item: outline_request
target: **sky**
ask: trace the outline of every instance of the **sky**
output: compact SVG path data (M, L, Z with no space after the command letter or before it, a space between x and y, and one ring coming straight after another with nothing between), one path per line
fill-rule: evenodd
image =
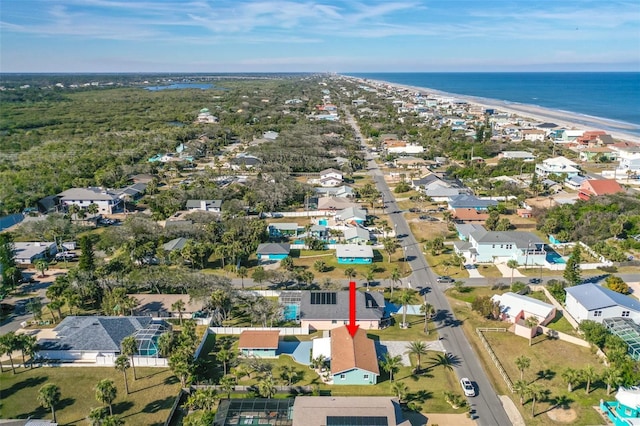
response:
M255 0L1 0L0 5L0 72L403 72L540 71L640 71L640 1L504 0L430 0L370 0Z

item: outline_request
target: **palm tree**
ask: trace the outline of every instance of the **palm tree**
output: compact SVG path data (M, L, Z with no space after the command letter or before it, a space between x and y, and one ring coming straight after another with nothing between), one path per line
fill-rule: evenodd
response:
M356 277L357 276L357 272L355 268L350 267L345 269L344 274L347 278L352 279Z
M110 415L113 415L112 404L115 399L117 395L117 390L113 381L109 379L104 379L99 381L95 388L96 393L95 396L97 401L107 405L109 409Z
M383 370L390 374L390 381L393 382L394 373L398 372L402 364L402 359L400 355L395 356L391 356L388 352L386 352L381 363Z
M529 368L532 360L524 355L520 355L522 356L518 356L515 360L516 367L517 367L521 374L520 380L523 380L524 369L525 370Z
M237 270L237 274L241 279L241 284L243 290L244 288L244 278L248 276L248 271L246 267L244 266L240 266Z
M231 351L225 348L221 348L216 355L216 359L222 363L223 367L223 374L226 375L227 373L227 365L228 361L232 359L234 355Z
M610 395L611 390L612 386L617 386L622 382L623 378L620 372L616 369L612 367L608 367L605 371L602 376L602 380L603 379L607 386L607 395Z
M182 325L182 318L183 320L182 314L184 310L185 312L185 302L181 299L179 299L171 305L171 309L178 312L178 314L181 327Z
M52 383L48 383L41 387L39 390L37 398L41 406L46 409L51 409L53 421L53 423L57 423L55 410L55 406L60 402L61 396L60 390L58 386Z
M126 423L122 419L116 416L110 415L111 416L107 416L101 421L101 426L122 426Z
M507 267L511 269L511 278L510 283L513 284L513 280L514 270L518 267L518 263L517 260L513 259L512 259L507 262Z
M398 402L402 404L402 401L406 396L408 392L408 386L403 382L396 382L392 384L392 390L396 395L398 398Z
M97 408L92 408L88 416L88 419L91 425L92 426L101 426L103 425L103 421L107 416L107 412L105 408L103 407L99 407Z
M445 370L452 371L453 371L454 359L450 354L444 353L442 354L436 354L434 358L432 358L433 364L433 366L442 366Z
M529 335L529 346L533 345L532 344L532 339L535 334L537 334L537 326L539 322L538 318L537 318L533 316L529 316L525 321L525 325L533 330L535 327L535 331L531 332Z
M70 215L71 215L71 219L73 219L74 215L78 213L80 209L78 205L74 204L72 204L67 207L67 210Z
M34 368L33 367L33 359L36 353L38 347L37 343L37 339L35 336L24 334L19 335L20 343L20 348L22 352L23 365L26 365L25 359L25 355L30 357L30 369Z
M134 360L134 356L138 354L138 346L136 341L133 336L128 336L122 340L121 345L121 354L130 357L131 362L131 366L133 370L134 376L134 380L137 380L137 376L135 368Z
M48 270L49 264L45 259L37 259L34 263L35 268L40 271L40 273L39 277L45 277L45 273L44 275L45 270Z
M294 366L287 364L288 365L283 365L281 368L281 376L286 382L289 387L296 378L298 374L298 372L295 368Z
M535 403L544 397L545 393L544 389L540 385L533 383L527 386L527 393L532 399L532 409L531 413L532 417L535 417Z
M390 278L391 284L391 296L393 296L394 286L394 284L401 281L400 278L401 276L399 268L396 266L391 272Z
M235 378L231 375L227 375L223 377L222 377L220 381L220 386L221 390L227 393L227 399L230 399L230 396L232 392L235 388Z
M592 382L596 380L598 376L593 366L591 365L587 365L586 367L582 369L580 373L582 377L586 382L586 386L585 393L588 394L590 393L590 387L592 383Z
M92 215L93 215L97 214L99 210L99 206L95 203L92 203L87 206L87 212Z
M371 267L365 271L362 275L365 280L367 284L367 291L369 291L369 287L371 282L374 280L375 276L375 266L371 264Z
M404 353L411 355L415 355L417 359L417 364L415 370L416 373L419 373L421 369L421 356L427 354L427 347L425 343L421 341L414 341L407 344L406 347L407 351Z
M127 376L127 371L131 366L129 358L125 355L121 355L116 358L115 364L115 368L119 371L123 373L126 395L129 395L129 392Z
M580 374L577 370L570 368L566 368L561 375L561 376L564 382L567 383L567 391L571 393L573 390L574 385L577 383L580 378Z
M0 354L4 355L5 354L9 356L12 370L15 375L15 368L12 357L12 353L19 348L19 339L14 332L10 332L0 336Z
M267 375L261 379L258 383L258 392L261 397L270 399L272 397L276 394L276 389L271 375Z
M396 252L397 248L399 248L399 244L396 238L394 237L388 237L382 239L383 246L388 255L388 262L391 263L391 255Z
M407 327L406 318L407 305L412 302L415 295L414 290L405 289L401 291L399 296L397 300L403 307L403 319L401 327Z
M428 324L428 320L434 317L436 311L434 305L430 304L425 301L421 306L420 308L420 312L424 314L424 330L426 334L429 334Z
M528 383L526 381L522 380L518 380L513 384L513 388L514 392L518 394L520 398L520 404L524 406L524 395L527 394Z
M175 343L175 338L173 332L169 331L160 335L158 339L158 350L161 357L166 358L170 357L173 351Z

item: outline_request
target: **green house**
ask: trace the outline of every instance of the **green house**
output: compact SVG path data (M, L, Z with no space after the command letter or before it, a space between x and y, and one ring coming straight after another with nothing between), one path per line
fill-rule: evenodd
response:
M240 335L238 346L238 348L242 356L253 356L261 358L276 358L279 341L279 330L245 330Z

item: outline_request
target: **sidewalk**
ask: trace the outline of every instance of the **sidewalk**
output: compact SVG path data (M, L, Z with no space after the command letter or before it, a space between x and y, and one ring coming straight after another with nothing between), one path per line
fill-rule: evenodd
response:
M498 395L507 414L513 426L527 426L522 416L512 399L505 395Z

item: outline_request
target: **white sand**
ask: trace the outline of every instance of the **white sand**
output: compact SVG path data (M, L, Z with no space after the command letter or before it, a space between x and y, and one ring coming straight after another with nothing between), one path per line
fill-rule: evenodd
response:
M627 132L631 130L639 130L640 128L631 124L564 111L554 110L533 105L512 103L491 99L449 93L429 88L410 86L377 80L368 80L366 81L390 86L399 89L406 89L412 92L428 93L443 97L449 97L465 101L471 104L515 115L535 121L556 123L560 128L582 130L604 130L615 139L640 143L640 135ZM366 83L363 79L356 78L356 80Z

